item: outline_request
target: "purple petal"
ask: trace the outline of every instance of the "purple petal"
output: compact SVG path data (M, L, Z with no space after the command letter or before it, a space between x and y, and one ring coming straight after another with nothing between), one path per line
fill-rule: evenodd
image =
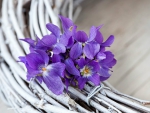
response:
M76 37L75 38L78 42L82 42L83 43L87 41L88 39L88 38L87 34L83 31L79 31L76 33Z
M55 44L57 43L57 39L54 35L50 34L52 35L48 35L42 36L44 37L40 40L44 42L44 44L45 44L49 47L50 47Z
M106 47L111 45L114 41L114 36L112 35L110 35L108 39L103 43L102 42L102 46L106 46Z
M33 79L35 77L35 75L29 74L28 74L27 75L27 80L30 81L32 77Z
M93 59L95 55L99 52L100 48L100 45L96 43L88 43L88 45L87 43L83 49L83 51L86 57L90 59Z
M59 43L55 44L55 45L53 49L54 54L65 53L66 52L66 48L63 44Z
M98 30L95 38L95 41L100 44L103 42L103 36L101 32L99 31Z
M25 64L27 69L27 73L32 76L36 76L36 75L41 73L40 70L35 69L31 68L28 64Z
M65 31L67 32L63 32L65 33L61 35L60 42L61 43L66 46L68 45L68 42L71 36L71 32L69 31Z
M106 77L110 77L109 69L102 67L99 71L100 76Z
M86 78L80 78L82 77L78 78L78 85L81 90L83 89L85 84L87 80Z
M49 58L48 54L44 51L40 50L35 50L41 57L45 63L46 66L49 62Z
M81 59L77 60L77 63L80 68L82 68L87 64L87 60L83 59L85 58L80 58Z
M100 46L100 52L105 52L105 47L104 46Z
M105 59L100 61L100 63L105 64L109 63L110 62L114 59L114 55L109 51L107 51L103 53L107 56L106 57Z
M88 42L92 42L90 41L94 40L95 36L96 38L97 30L95 26L92 26L90 30L90 32Z
M65 79L65 85L68 92L68 88L70 85L70 79L65 78L67 79Z
M106 58L106 54L102 53L104 52L99 52L97 55L97 59L100 60L102 60Z
M60 30L56 25L49 23L50 24L46 24L47 29L53 33L57 38L60 36Z
M61 16L59 16L62 23L63 30L66 31L72 26L75 24L72 22L73 21L68 18Z
M45 65L44 61L40 55L36 53L31 53L27 55L26 58L28 63L30 67L34 69L38 69L41 65Z
M44 76L47 76L47 74L52 75L63 77L64 77L65 64L58 62L57 63L53 63L47 66L48 73L45 73Z
M60 77L55 75L56 74L51 74L47 76L43 76L43 80L46 85L54 94L59 95L63 93L64 87L64 86Z
M75 25L74 24L72 31L72 36L75 37L76 35L77 26Z
M66 88L68 91L68 86L70 86L73 82L74 77L72 77L66 70L65 73L65 78L64 76Z
M36 76L36 79L40 82L38 83L42 83L43 79L43 77L41 76Z
M95 28L98 30L100 30L103 26L103 24L97 27Z
M107 80L109 77L106 77L100 76L100 80L103 81Z
M78 70L75 66L73 61L69 58L65 60L66 69L70 74L74 75L79 76L80 74Z
M40 49L41 50L45 50L45 51L49 49L49 45L45 44L42 40L38 39L37 38L37 42L34 48L32 49L31 47L33 53L33 50Z
M72 37L70 37L68 41L67 48L69 48L73 46L74 42L74 38Z
M61 62L61 58L60 55L56 54L55 53L52 57L52 61L53 63L60 62Z
M91 70L94 72L98 72L100 69L100 64L99 63L95 61L92 61L87 65L94 68Z
M23 62L25 65L27 61L26 62L26 57L22 56L19 56L21 57L17 57L21 60L17 62Z
M99 85L100 83L100 76L98 74L94 74L87 79L89 80L96 85Z
M40 73L41 72L32 68L27 64L26 63L27 73L27 80L30 81L30 79L36 77L38 73L39 75Z
M62 35L60 39L60 43L62 43L65 47L66 45L68 49L69 48L74 44L74 38L72 37L72 33L69 31L66 32Z
M33 46L34 46L35 41L30 38L27 38L23 39L19 39L26 42L30 45Z
M80 43L75 43L72 47L70 51L70 57L73 59L75 59L79 57L82 53L82 44Z
M117 60L115 59L112 60L112 61L106 64L107 66L107 67L111 68L116 64Z

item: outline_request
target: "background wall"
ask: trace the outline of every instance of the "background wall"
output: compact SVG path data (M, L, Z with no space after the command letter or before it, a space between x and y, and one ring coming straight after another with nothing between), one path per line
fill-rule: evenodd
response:
M150 0L127 0L129 1L123 0L88 0L84 1L82 5L83 5L83 9L76 22L76 24L79 26L78 29L86 30L84 31L89 32L90 27L93 25L97 26L103 24L104 24L103 28L101 30L105 39L110 35L113 34L115 37L115 41L111 48L110 49L112 50L116 57L117 61L117 65L113 68L113 72L111 77L108 81L116 88L122 92L139 98L144 99L150 100Z

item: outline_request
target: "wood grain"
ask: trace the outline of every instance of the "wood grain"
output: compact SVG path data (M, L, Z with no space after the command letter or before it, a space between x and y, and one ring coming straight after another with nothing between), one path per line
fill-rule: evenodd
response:
M117 64L113 69L113 73L111 77L108 81L119 90L124 93L129 94L142 99L146 99L150 100L150 0L85 0L82 4L83 8L82 12L80 14L76 23L79 27L77 28L84 30L88 33L91 26L94 25L98 26L99 25L104 24L103 28L101 30L105 39L111 34L115 35L115 41L111 48L110 48L113 52L115 55L117 60Z

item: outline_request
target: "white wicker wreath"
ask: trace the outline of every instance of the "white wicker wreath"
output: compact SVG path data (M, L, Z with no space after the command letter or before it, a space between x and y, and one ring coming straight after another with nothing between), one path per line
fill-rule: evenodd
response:
M150 104L150 101L145 101L120 93L107 82L103 82L103 86L100 91L90 98L87 103L87 96L91 91L94 87L90 83L86 85L82 91L72 87L68 88L69 93L64 93L60 96L53 94L44 84L40 84L34 80L30 83L26 79L26 72L24 67L21 63L15 62L18 60L18 56L24 56L28 51L28 45L17 40L26 37L30 37L34 39L36 33L40 38L44 35L48 34L49 31L46 30L45 25L50 22L55 24L59 26L58 14L62 15L67 16L75 21L81 9L79 5L82 0L30 0L2 0L2 11L0 33L0 47L1 51L0 62L0 96L7 106L13 107L16 113L78 113L76 112L85 113L101 113L99 112L108 113L120 113L124 112L131 113L137 113L139 112L146 113L150 112L150 109L142 105Z

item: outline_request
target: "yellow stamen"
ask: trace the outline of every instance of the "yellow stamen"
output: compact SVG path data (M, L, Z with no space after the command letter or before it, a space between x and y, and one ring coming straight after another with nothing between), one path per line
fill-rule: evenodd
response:
M82 43L83 48L85 45L85 43Z
M90 68L86 66L85 66L83 70L81 71L81 75L85 76L89 76L91 72Z
M90 71L88 67L85 67L84 72L83 70L84 74L89 74L90 72Z
M42 68L42 71L46 71L47 69L46 68Z
M71 32L73 30L73 26L72 25L69 29Z

